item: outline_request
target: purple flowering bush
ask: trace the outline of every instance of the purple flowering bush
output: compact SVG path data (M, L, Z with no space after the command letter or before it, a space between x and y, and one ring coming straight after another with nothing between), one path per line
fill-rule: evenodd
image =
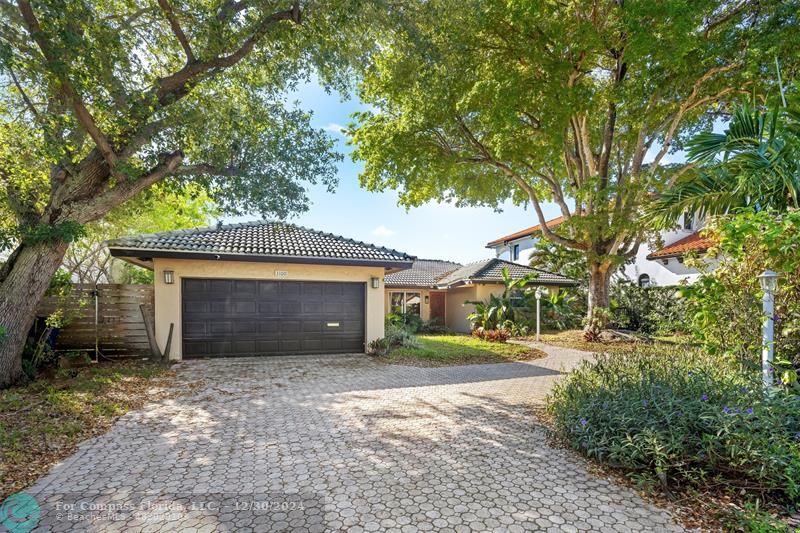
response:
M586 362L556 386L548 401L548 409L554 420L555 432L577 450L589 457L629 471L639 479L648 479L668 490L689 485L698 487L708 484L744 490L756 495L772 494L778 501L789 503L800 501L800 397L778 390L770 397L763 394L758 373L743 369L734 357L726 358L687 348L676 348L668 353L656 348L645 348L635 352L600 355L596 362Z

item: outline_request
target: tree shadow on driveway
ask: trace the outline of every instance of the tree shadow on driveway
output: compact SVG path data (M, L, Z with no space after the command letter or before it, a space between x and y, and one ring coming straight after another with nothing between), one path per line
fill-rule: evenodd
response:
M44 513L49 525L66 527L55 519L58 501L91 501L140 502L147 496L165 504L196 505L173 516L156 516L151 525L177 531L193 527L215 531L328 531L359 527L365 530L470 528L479 531L507 529L539 530L567 525L591 530L620 525L635 530L676 530L667 513L646 504L634 492L588 474L582 460L568 451L550 447L531 411L557 372L526 363L440 368L397 367L376 364L363 357L327 361L322 359L214 361L184 364L179 375L186 381L202 376L206 384L197 393L157 404L122 418L109 433L90 442L77 456L38 484L37 498L46 502ZM117 520L93 521L93 529L138 527L143 517L132 513ZM204 502L215 503L216 508L196 508ZM261 508L271 502L279 504L276 509Z

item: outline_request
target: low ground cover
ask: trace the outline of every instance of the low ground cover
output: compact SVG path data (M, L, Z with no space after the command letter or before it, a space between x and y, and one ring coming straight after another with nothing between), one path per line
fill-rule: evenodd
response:
M409 345L397 347L388 351L382 358L388 362L400 364L410 364L420 366L442 366L487 363L495 363L521 361L536 359L545 356L543 352L524 346L510 343L492 342L465 335L418 335L415 342Z
M53 370L28 384L0 391L0 500L32 483L57 462L73 453L79 442L107 431L115 419L129 411L168 394L173 374L168 368L142 360L125 360L99 363L80 368Z
M547 344L593 352L629 352L644 346L661 346L665 347L691 344L693 339L687 335L676 334L668 336L641 337L637 335L623 336L610 331L603 334L598 342L591 342L587 341L582 330L575 329L560 331L546 331L541 334L541 341ZM528 340L534 340L536 337L527 337Z
M547 404L555 434L571 447L590 458L627 473L640 487L671 496L689 490L715 493L721 502L719 519L736 529L747 523L763 524L767 529L776 527L769 515L786 516L793 514L800 499L800 398L787 390L778 389L766 396L761 387L758 370L744 368L738 360L688 348L638 347L633 351L599 355L596 361L587 361L556 386Z

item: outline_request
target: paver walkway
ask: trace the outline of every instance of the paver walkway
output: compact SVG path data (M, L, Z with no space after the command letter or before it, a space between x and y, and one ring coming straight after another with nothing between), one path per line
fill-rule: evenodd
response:
M436 368L419 368L379 364L364 355L320 357L260 358L189 361L179 365L181 381L205 380L205 384L189 395L151 405L122 417L107 434L85 443L75 455L46 475L30 491L43 506L41 530L200 531L548 531L680 531L666 512L644 502L632 491L588 474L582 460L568 451L550 447L531 411L564 369L574 365L588 354L561 348L547 348L550 357L532 362Z

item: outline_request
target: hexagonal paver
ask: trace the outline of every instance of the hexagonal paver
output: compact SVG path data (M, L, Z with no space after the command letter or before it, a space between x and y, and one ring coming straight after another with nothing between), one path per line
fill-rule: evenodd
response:
M428 368L382 365L363 355L199 360L180 363L178 373L181 386L203 379L203 385L180 397L154 404L120 418L107 434L87 442L28 491L42 506L41 530L60 531L318 531L427 531L626 530L680 531L667 512L644 502L632 491L588 474L584 462L569 451L550 447L531 411L561 374L588 354L552 347L548 358L524 363Z

